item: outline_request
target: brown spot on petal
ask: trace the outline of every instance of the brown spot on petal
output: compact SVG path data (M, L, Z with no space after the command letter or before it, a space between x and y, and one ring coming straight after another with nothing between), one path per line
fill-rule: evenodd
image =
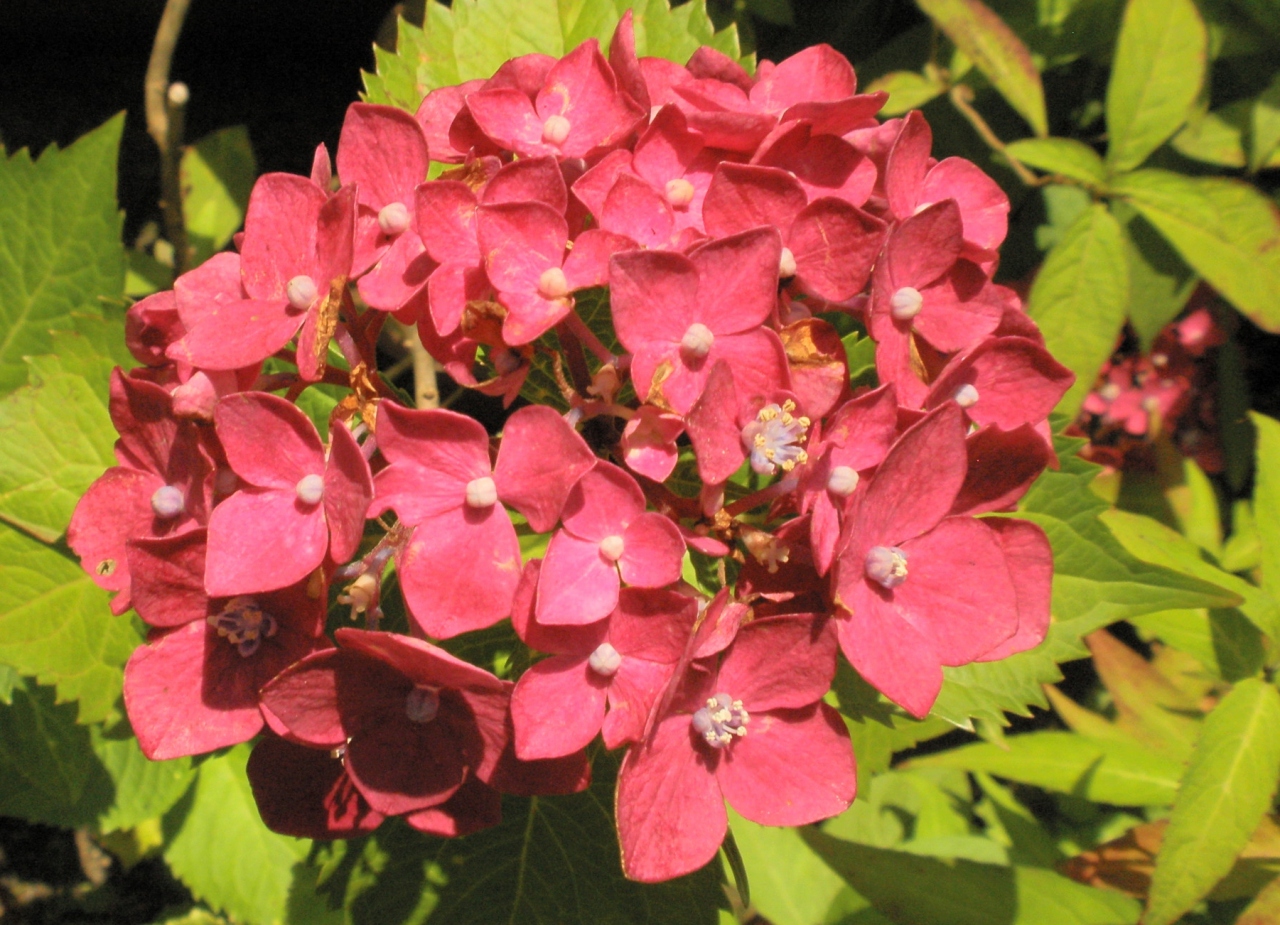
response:
M478 192L490 179L491 173L487 170L484 160L478 158L471 160L466 164L441 172L439 179L444 180L452 180L461 182L474 192Z
M343 301L347 294L348 277L343 276L331 280L328 293L317 309L315 337L312 349L312 357L321 376L327 365L328 347L337 325Z
M100 577L107 577L111 575L116 571L117 565L117 561L113 559L104 559L98 563L94 570L96 575Z
M496 301L471 301L466 303L460 322L460 328L464 336L490 347L505 347L502 337L502 325L507 313L506 308Z
M646 399L647 403L655 406L666 412L675 413L675 409L670 404L663 393L662 385L674 373L674 364L669 360L664 360L655 368Z

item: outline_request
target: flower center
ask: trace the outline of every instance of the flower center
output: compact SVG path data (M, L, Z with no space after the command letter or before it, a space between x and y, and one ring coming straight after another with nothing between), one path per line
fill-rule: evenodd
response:
M701 359L706 357L711 351L714 341L714 334L708 327L701 323L695 322L688 327L681 340L681 350L686 359Z
M694 186L689 180L682 178L675 178L667 182L665 186L665 197L669 205L675 208L682 208L687 206L692 202L696 191Z
M558 146L564 143L570 133L571 125L568 119L562 115L557 114L548 117L544 123L542 134L542 139L544 143Z
M323 476L316 474L308 474L296 483L296 495L298 500L305 505L313 506L322 500L324 492L324 481Z
M289 280L286 286L286 297L291 307L300 311L309 308L318 296L318 289L316 283L309 275L299 275Z
M979 393L975 386L971 384L964 384L957 388L953 394L953 398L960 407L966 409L974 406L979 401Z
M167 520L180 516L185 510L185 499L181 490L174 486L165 485L155 491L151 499L151 507L156 517Z
M588 658L588 664L591 670L597 674L606 677L612 677L619 669L622 659L621 655L608 641L599 645Z
M550 300L562 298L571 291L565 273L561 267L550 267L540 275L538 283L538 292L544 298Z
M797 271L797 266L795 257L792 251L788 247L783 247L781 251L779 267L779 278L786 279L793 277Z
M616 562L621 558L624 553L625 547L623 536L614 534L607 536L601 540L599 546L600 554L609 561Z
M434 720L439 712L440 702L438 691L432 688L419 686L413 688L406 697L406 714L410 721L420 724L428 723Z
M485 508L493 506L497 501L497 493L495 481L489 475L472 480L466 485L465 496L467 506L474 508Z
M387 236L396 236L407 230L411 222L411 217L406 204L399 202L393 202L380 209L377 219L379 227L382 233Z
M691 724L694 730L713 748L722 749L728 746L735 736L746 736L749 715L740 700L735 700L728 694L722 692L707 700L706 705L693 714Z
M263 611L254 597L238 596L228 602L221 613L207 617L206 622L217 630L218 634L236 647L242 657L252 656L258 649L263 638L274 636L278 628L277 620L271 615Z
M800 445L804 439L810 424L809 418L792 414L796 407L793 401L787 400L781 405L769 404L760 409L755 420L749 423L743 430L742 436L751 453L751 466L756 473L772 475L780 468L787 473L797 465L808 461L808 454Z
M886 589L892 589L904 583L908 573L906 553L897 547L875 546L867 552L865 567L867 577L876 582Z
M855 469L848 466L838 466L833 468L828 477L827 488L831 493L841 497L847 497L853 493L859 482L859 476Z
M917 289L910 287L902 287L893 294L890 300L891 315L895 320L906 321L913 319L921 311L923 304L923 297Z

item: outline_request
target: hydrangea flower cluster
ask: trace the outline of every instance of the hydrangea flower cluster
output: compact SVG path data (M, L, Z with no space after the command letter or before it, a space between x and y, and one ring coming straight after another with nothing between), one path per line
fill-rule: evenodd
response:
M589 784L588 745L624 750L615 803L623 867L636 880L666 880L707 864L726 835L726 802L757 823L799 826L842 812L855 796L855 761L845 723L826 701L840 652L865 679L911 714L925 716L940 691L943 667L1001 658L1040 643L1049 623L1051 549L1038 526L1004 516L1053 457L1046 417L1071 383L1010 290L993 282L1009 201L973 163L932 158L930 129L920 114L878 122L884 94L858 94L852 66L829 46L816 46L753 74L705 47L685 65L636 56L629 13L605 53L591 40L560 59L526 54L486 79L432 91L415 114L359 102L348 110L333 170L322 146L309 177L269 173L257 181L237 244L129 310L128 344L141 366L112 380L118 462L81 499L68 538L89 574L152 627L125 670L125 704L145 754L155 759L196 754L258 737L248 769L264 821L282 833L331 838L366 832L391 815L434 835L461 835L498 822L501 794L567 794ZM532 403L514 411L496 442L477 421L447 410L404 408L376 370L375 341L389 314L410 325L456 382L513 401L536 359L555 371L568 411ZM509 620L533 657L514 682L453 656L436 643ZM878 388L853 388L837 324L862 327L874 341ZM295 401L314 382L347 386L324 441ZM394 570L409 618L407 633L382 630L384 579ZM720 576L713 596L685 580L691 554ZM331 587L341 612L364 622L326 632ZM608 287L608 319L578 314L585 290L597 304ZM520 538L542 534L545 552L525 562ZM431 161L449 168L427 182Z

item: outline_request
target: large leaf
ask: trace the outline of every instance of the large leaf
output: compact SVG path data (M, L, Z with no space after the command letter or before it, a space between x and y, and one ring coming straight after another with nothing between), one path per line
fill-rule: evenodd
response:
M1006 100L1029 124L1036 135L1045 136L1048 132L1044 94L1040 75L1027 48L1014 32L988 7L978 0L916 0L919 6L990 81Z
M183 212L188 241L194 252L191 265L198 265L227 245L242 223L256 172L256 164L247 128L243 126L231 126L205 136L184 151L180 163L180 181L183 192Z
M1255 323L1272 332L1280 331L1280 218L1275 205L1253 186L1239 181L1212 177L1190 177L1151 168L1114 179L1112 191L1127 198L1160 233L1173 244L1185 261Z
M1082 886L1048 869L976 863L968 860L947 860L842 841L812 827L800 830L805 841L881 913L899 925L1133 925L1140 911L1137 903L1121 894Z
M1177 131L1186 120L1199 93L1207 65L1208 33L1193 0L1129 0L1123 19L1106 96L1106 118L1109 138L1107 162L1112 171L1123 172L1139 166L1150 154Z
M34 163L25 149L6 159L0 150L0 289L0 394L26 383L23 356L50 352L50 329L71 327L71 312L99 313L99 297L119 299L123 296L125 263L121 240L122 221L115 200L117 152L124 121L120 114L62 151L50 146Z
M1229 872L1270 805L1280 768L1280 691L1258 679L1247 679L1238 683L1208 716L1172 810L1169 826L1157 858L1145 922L1149 925L1169 925L1203 898Z
M1275 517L1261 512L1280 512L1280 421L1257 413L1250 413L1257 435L1257 444L1255 462L1255 483L1253 509L1260 513L1255 522L1260 551L1259 559L1263 587L1274 597L1280 594L1280 524ZM1273 639L1280 641L1280 635L1273 634Z
M992 743L980 742L912 761L912 767L945 767L985 772L1014 781L1098 802L1139 806L1166 806L1173 802L1182 768L1181 764L1134 742L1092 740L1070 732L1042 731L1007 737L1004 747Z
M1128 312L1129 320L1145 352L1149 352L1161 331L1181 313L1199 281L1198 277L1164 238L1128 203L1118 200L1111 203L1112 213L1122 225L1129 270L1130 292L1142 295L1129 300Z
M1080 637L1112 622L1147 613L1178 608L1233 606L1240 598L1215 585L1140 561L1126 551L1097 518L1109 506L1088 487L1100 469L1072 455L1069 448L1079 442L1059 441L1060 470L1045 472L1025 495L1018 515L1042 526L1054 550L1053 621L1044 644L1000 661L944 669L944 684L932 713L969 729L973 717L1004 724L1004 710L1029 716L1029 705L1047 706L1041 686L1061 679L1057 663L1087 656Z
M1014 142L1006 147L1006 153L1014 159L1043 171L1072 179L1094 188L1105 188L1107 176L1104 162L1095 150L1084 143L1074 139L1052 137L1025 139Z
M106 593L99 589L72 559L0 523L0 661L27 675L36 677L43 683L56 685L59 700L78 700L80 722L90 722L106 718L113 710L122 688L122 666L143 638L129 617L114 617L109 610Z
M637 54L667 58L683 63L702 45L709 45L751 66L753 56L742 57L734 25L716 33L706 11L706 0L694 0L671 10L667 0L600 0L456 0L450 8L428 0L422 28L402 20L398 24L397 51L376 50L376 73L364 75L367 100L414 110L429 90L477 78L488 78L508 58L534 51L559 57L591 37L598 39L605 48L621 15L629 7L634 13Z
M605 754L595 764L596 777L588 791L576 795L545 798L504 798L502 824L459 840L429 838L395 822L385 825L369 839L334 846L339 855L329 862L325 888L345 906L354 925L391 925L426 921L451 925L504 922L556 925L608 923L715 924L723 901L718 860L698 872L663 884L645 885L626 880L622 874L613 820L614 760Z
M241 745L220 756L201 763L194 790L165 817L166 841L164 856L174 874L187 885L198 899L230 916L260 925L283 922L295 874L305 878L307 870L301 863L308 853L310 841L280 836L268 830L260 820L244 770L250 747Z
M102 472L115 461L112 453L115 431L106 409L105 392L95 390L83 376L65 370L59 360L45 357L31 364L31 384L0 399L0 519L15 525L50 543L64 533L79 497Z
M1129 297L1129 273L1121 228L1103 204L1095 204L1081 214L1049 253L1031 289L1028 311L1039 324L1050 352L1076 374L1076 381L1059 404L1058 411L1073 418L1114 348L1127 312Z

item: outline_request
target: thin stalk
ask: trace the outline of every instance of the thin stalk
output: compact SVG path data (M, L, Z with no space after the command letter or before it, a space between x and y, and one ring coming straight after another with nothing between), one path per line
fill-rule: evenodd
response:
M174 246L174 276L181 275L188 267L190 256L183 213L179 172L185 107L189 98L189 92L185 84L169 82L172 59L191 0L167 0L155 37L144 81L144 94L147 129L157 146L160 154L161 204L167 240Z

